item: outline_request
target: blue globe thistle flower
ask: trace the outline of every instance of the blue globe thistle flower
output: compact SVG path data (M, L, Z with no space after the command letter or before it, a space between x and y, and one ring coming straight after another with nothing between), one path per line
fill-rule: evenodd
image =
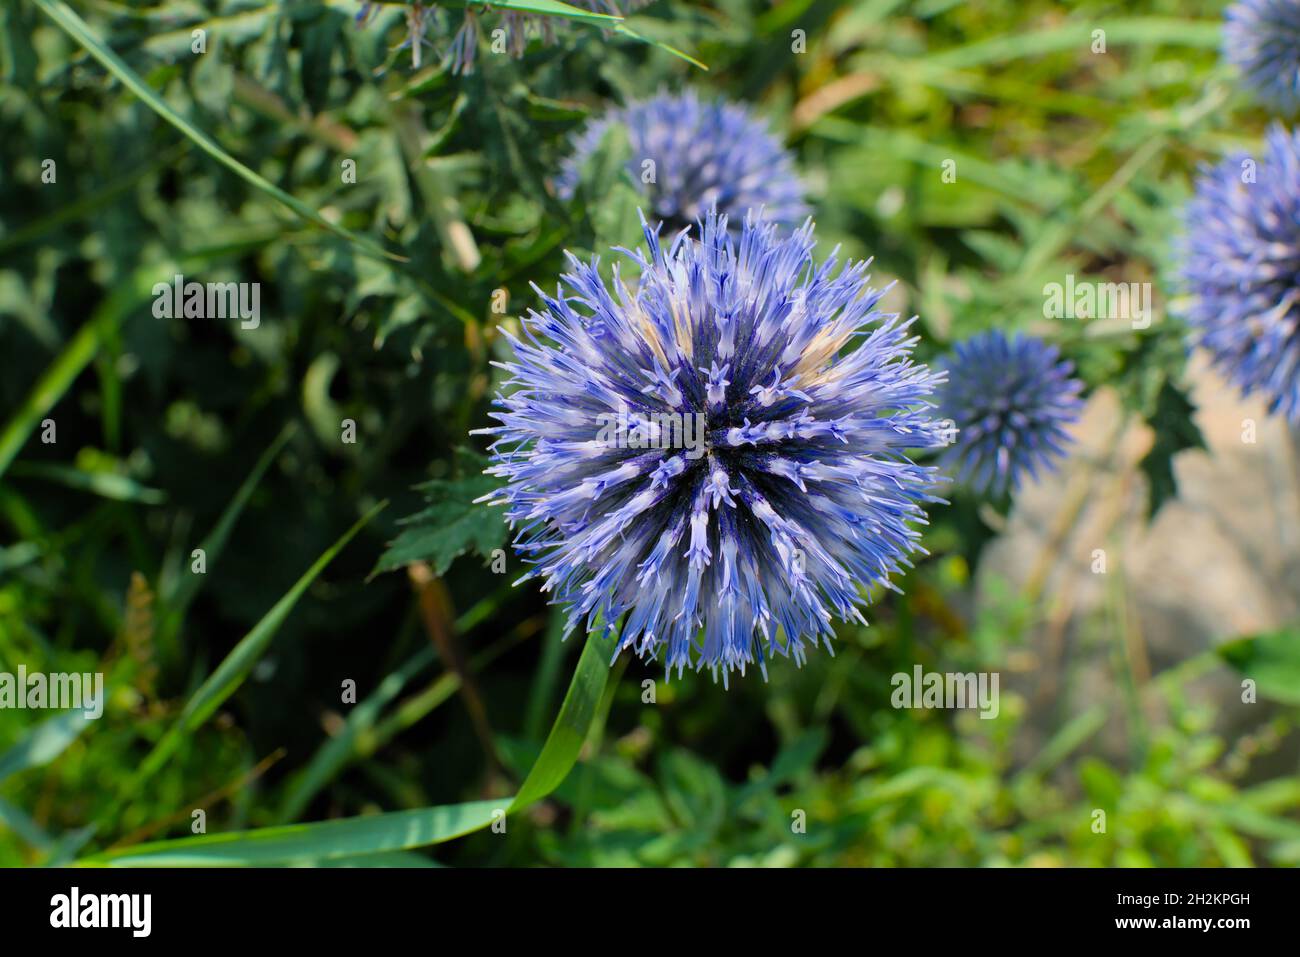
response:
M1242 0L1227 9L1223 45L1224 57L1242 71L1246 84L1251 87L1260 100L1289 114L1295 112L1300 105L1300 0Z
M1268 131L1264 159L1256 165L1243 153L1203 171L1185 214L1181 275L1194 297L1187 316L1195 343L1207 350L1214 365L1245 394L1263 393L1270 412L1281 412L1294 424L1300 424L1300 136L1276 124Z
M1001 330L991 330L957 345L951 358L944 365L949 377L939 392L939 409L955 433L941 461L977 492L999 495L1018 487L1026 474L1036 479L1040 466L1052 470L1070 439L1065 428L1079 417L1083 384L1072 376L1073 364L1060 358L1057 348L1038 339L1018 334L1009 339Z
M766 125L743 106L723 102L701 103L693 91L678 95L662 93L622 108L614 108L588 123L573 139L572 150L556 178L557 193L566 200L574 196L583 168L613 124L624 128L632 150L627 169L634 182L642 185L649 209L669 233L690 226L714 208L738 225L749 211L762 209L765 217L779 224L792 227L807 215L803 185L795 173L792 156L769 131ZM647 160L653 163L654 182L643 183Z
M868 288L867 263L814 265L812 222L782 238L774 225L749 217L737 237L721 215L709 214L694 237L679 232L666 247L642 218L648 252L623 250L640 276L632 292L616 265L611 292L598 273L599 259L586 264L571 256L562 291L523 318L521 337L502 330L514 347L504 393L495 400L491 473L508 484L488 501L506 506L518 553L533 567L523 580L536 578L567 608L569 629L612 628L626 614L618 649L665 661L668 671L708 666L717 678L780 654L803 664L807 645L830 644L833 618L861 621L862 586L896 587L889 580L923 550L918 542L938 470L913 464L906 450L937 445L927 399L939 377L911 359L910 322L876 310L885 290Z

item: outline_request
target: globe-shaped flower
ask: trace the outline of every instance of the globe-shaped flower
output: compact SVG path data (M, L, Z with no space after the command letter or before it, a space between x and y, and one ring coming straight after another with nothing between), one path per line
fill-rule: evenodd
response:
M1300 0L1242 0L1227 10L1223 45L1225 58L1239 68L1247 85L1251 87L1260 100L1289 114L1300 108Z
M618 648L665 660L667 670L709 666L717 677L778 654L803 662L807 644L830 646L832 618L862 620L863 586L895 587L889 581L920 549L918 529L938 475L910 461L906 450L937 445L938 437L927 411L937 375L909 359L916 340L897 316L876 311L883 291L867 287L866 263L814 266L812 223L781 239L774 224L748 219L737 237L722 216L708 215L694 238L680 232L665 249L654 229L645 228L647 252L627 253L640 275L633 292L615 267L612 293L596 268L571 257L566 289L523 318L523 336L510 335L514 360L500 364L510 375L495 403L491 473L508 483L490 501L506 505L517 549L569 614L569 627L611 627L626 614Z
M1258 164L1241 154L1203 172L1185 214L1181 274L1193 295L1187 316L1197 344L1206 349L1215 366L1247 396L1258 391L1267 400L1269 412L1281 412L1293 423L1300 424L1300 137L1275 124L1268 132L1264 157Z
M1018 487L1026 474L1036 479L1040 467L1054 469L1054 460L1063 455L1069 436L1066 427L1078 418L1083 384L1073 377L1073 364L1060 358L1057 348L1038 339L1018 334L1010 338L994 329L958 344L945 366L949 378L939 392L939 408L947 420L950 441L942 462L959 473L956 477L978 492L999 495Z
M781 225L793 226L805 218L804 188L794 171L793 158L762 122L742 106L723 102L702 103L693 91L676 96L663 93L625 107L612 109L587 124L574 138L571 154L564 162L556 179L557 192L563 199L573 198L584 167L613 125L623 128L631 149L627 172L643 191L653 218L662 221L668 234L691 225L715 208L738 225L752 209Z

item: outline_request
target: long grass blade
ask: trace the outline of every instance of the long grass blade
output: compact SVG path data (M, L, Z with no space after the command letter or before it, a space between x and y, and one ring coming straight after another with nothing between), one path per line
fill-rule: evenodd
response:
M229 535L263 476L298 429L296 423L289 422L260 457L220 516L217 522L200 544L207 562L215 562L223 551ZM161 601L166 607L161 623L164 640L169 639L179 627L186 611L204 580L203 576L190 574L167 578L160 582L159 595Z
M28 769L46 765L59 756L91 723L82 710L70 710L55 715L30 728L19 740L0 756L0 782L12 775Z
M588 639L545 746L516 796L499 800L479 801L325 822L283 826L154 842L92 855L79 863L121 866L247 866L320 861L377 854L437 844L480 830L507 815L519 812L552 792L573 769L582 745L596 720L609 678L609 660L615 645L615 634L598 631Z
M367 523L386 506L388 502L381 502L364 515L328 549L314 563L236 646L187 702L180 716L146 758L125 791L131 793L163 766L186 736L202 725L240 686L266 651L279 628L307 589L333 559Z
M299 216L353 244L360 250L376 259L406 262L406 258L389 252L373 241L328 220L317 211L275 185L231 155L209 136L178 113L151 89L148 84L95 35L83 19L62 0L32 0L39 8L98 61L127 88L163 119L175 127L205 152L255 188L274 199Z

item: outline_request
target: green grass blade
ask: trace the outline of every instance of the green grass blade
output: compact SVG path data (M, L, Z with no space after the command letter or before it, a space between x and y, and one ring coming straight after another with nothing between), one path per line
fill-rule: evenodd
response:
M561 667L569 645L561 640L564 630L565 620L560 608L552 609L544 637L540 663L536 669L526 708L523 729L524 736L531 741L540 740L546 715L550 713L555 693L561 679Z
M83 847L94 837L97 827L92 824L62 833L55 838L45 852L45 856L39 863L44 867L62 867L69 866Z
M20 462L13 466L12 476L42 479L74 490L87 492L113 501L132 502L147 505L160 505L167 500L163 491L145 486L127 476L110 472L89 471L71 466L54 463L34 463Z
M1058 765L1104 726L1108 716L1106 709L1100 706L1095 706L1069 720L1017 776L1017 780L1023 780L1033 776L1043 775Z
M291 821L298 817L324 785L341 769L354 754L362 737L371 731L386 707L399 695L413 677L433 662L436 656L434 646L426 644L401 667L384 678L374 692L350 711L342 730L324 743L307 766L292 779L278 815L280 822Z
M79 221L100 210L131 190L141 180L169 167L174 167L181 157L184 143L177 143L173 148L166 150L153 162L139 166L108 184L61 207L55 211L0 238L0 254L21 247L62 226Z
M511 813L522 810L552 792L571 771L595 719L610 674L610 662L616 642L616 632L604 632L598 622L596 631L588 637L557 717L541 753L510 806Z
M200 544L207 562L215 562L223 551L230 533L254 491L271 465L297 430L297 425L290 421L263 453L222 513L217 522ZM167 578L160 582L159 596L166 609L160 625L165 639L169 639L179 627L186 610L201 586L204 576L190 574Z
M555 0L464 0L464 6L510 11L521 14L563 18L605 28L615 34L659 48L706 72L709 68L699 60L667 43L644 35L627 26L623 18L580 8Z
M378 688L348 714L343 730L320 746L305 767L290 779L276 819L277 824L289 824L343 768L361 753L372 753L452 696L460 687L460 679L451 671L434 682L426 692L400 705L395 713L380 721L382 713L415 676L438 657L433 645L426 645L401 667L383 680ZM504 595L510 591L508 587L479 601L456 620L455 635L462 635L491 617ZM511 642L499 641L472 659L470 671L478 671L505 650Z
M623 18L576 7L558 0L466 0L465 6L502 10L525 14L558 17L606 26L611 26Z
M514 798L472 802L308 824L284 825L247 831L197 836L116 849L83 859L80 864L126 866L242 866L313 862L385 853L440 843L483 829L504 813L517 813L549 794L567 777L595 720L608 683L610 657L616 644L615 634L598 632L587 640L564 701L540 756Z
M336 868L440 868L445 866L413 851L392 851L378 854L339 858L330 858L312 863L318 866Z
M488 800L308 824L280 826L149 843L92 856L78 863L160 867L197 866L247 866L306 863L400 851L441 843L489 826L506 806L506 800Z
M1069 22L1031 33L995 37L937 53L927 57L928 62L952 68L965 68L1072 50L1089 52L1093 29L1104 29L1107 45L1168 45L1217 49L1222 41L1222 24L1217 21L1195 21L1173 18L1151 17Z
M38 423L54 406L97 353L100 345L100 321L93 318L83 324L54 362L46 371L0 434L0 476L3 475Z
M0 477L4 474L41 419L55 406L75 380L98 353L104 341L110 339L117 328L138 305L149 300L159 272L157 266L142 266L117 285L92 316L77 331L54 362L46 371L0 433ZM177 259L177 265L185 272L189 267L244 253L265 244L273 234L260 234L255 237L182 254Z
M422 692L404 701L390 714L382 717L382 710L394 700L413 676L437 658L436 651L430 644L410 659L396 672L387 676L375 691L351 711L342 731L321 745L305 769L290 780L276 823L285 824L298 817L318 792L355 758L373 752L452 697L460 687L460 677L454 672L446 672ZM497 596L491 596L472 607L455 622L455 633L463 635L495 608ZM478 672L514 644L515 639L508 635L471 659L470 672Z
M147 779L161 768L174 752L186 735L200 727L243 682L269 646L279 628L303 594L332 560L370 520L386 506L388 502L381 502L364 515L328 549L315 562L235 647L187 702L180 716L146 758L125 790L127 794L134 792Z
M90 721L80 709L57 714L30 728L24 736L0 756L0 781L23 770L46 765L59 756L86 728Z
M276 200L299 216L353 244L360 250L375 258L403 262L408 260L385 250L375 242L328 220L314 209L278 187L228 153L218 143L179 114L151 89L148 84L95 35L83 19L62 0L32 0L38 7L98 61L127 88L163 119L175 127L205 152L255 188Z
M53 842L49 835L25 812L0 798L0 826L8 828L21 840L30 847L41 853L47 852Z
M615 34L625 36L638 42L648 44L663 50L703 71L708 71L709 67L701 61L683 51L664 42L644 35L637 32L623 23L619 23L612 29Z

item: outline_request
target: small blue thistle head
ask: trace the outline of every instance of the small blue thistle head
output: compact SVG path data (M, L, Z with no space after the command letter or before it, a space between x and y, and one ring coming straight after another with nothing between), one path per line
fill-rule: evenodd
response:
M569 629L612 628L626 614L617 649L664 660L668 671L708 666L716 677L778 655L805 660L806 644L830 646L833 619L862 621L863 588L890 583L920 548L920 530L938 471L912 463L906 452L939 444L927 401L939 377L912 359L911 322L876 310L885 291L868 287L867 263L813 264L813 224L781 236L774 224L748 217L737 236L722 215L709 214L694 235L678 233L666 247L642 219L647 251L624 252L639 276L632 292L615 266L612 292L592 263L570 258L564 289L522 319L522 336L503 331L514 347L503 392L495 401L491 473L508 483L488 501L506 506L517 550L556 601L567 605Z
M1072 376L1073 364L1061 359L1056 348L1036 338L1018 334L1009 339L1001 330L990 330L955 346L953 355L944 365L949 377L939 393L939 410L955 434L941 461L977 492L999 495L1018 487L1026 474L1036 479L1040 466L1050 470L1070 440L1066 427L1078 418L1083 384Z
M1185 234L1181 243L1181 276L1193 295L1187 318L1193 330L1193 342L1206 350L1217 369L1246 395L1261 392L1271 413L1281 412L1293 424L1300 424L1300 136L1276 124L1268 131L1264 159L1256 164L1243 154L1231 157L1218 166L1203 170L1185 214Z
M1300 105L1300 0L1242 0L1227 9L1223 45L1224 58L1241 70L1246 83L1261 101L1288 114L1294 113Z
M693 91L674 96L665 92L622 108L614 108L590 122L574 137L571 155L565 160L556 179L557 192L563 199L573 198L585 164L615 123L625 130L631 149L627 172L645 192L645 200L653 217L661 221L668 233L690 226L714 208L738 225L751 210L778 224L793 227L807 215L803 185L795 173L793 158L762 122L743 106L719 101L703 104ZM653 182L644 183L646 170L653 171Z
M535 39L548 46L556 43L566 22L566 18L554 15L525 13L506 11L501 22L505 49L512 58L519 59L523 57L531 40ZM479 29L472 10L466 8L464 20L446 60L451 73L468 74L473 72ZM620 18L647 5L653 0L573 0L569 5Z
M474 8L466 7L454 34L446 24L453 12L439 17L436 3L427 5L416 0L404 8L406 35L398 50L411 50L412 69L419 69L423 62L424 48L437 48L425 35L436 20L441 26L436 32L452 36L441 56L442 65L453 74L466 75L473 73L477 59L480 37L485 29L478 16L491 8L485 7L476 12ZM555 43L559 34L558 29L567 18L548 14L521 13L507 10L499 21L505 52L517 59L523 56L531 40L536 39L546 46ZM572 0L572 5L599 13L620 17L649 4L653 0ZM355 25L361 29L370 23L378 6L373 0L363 0L354 17Z

